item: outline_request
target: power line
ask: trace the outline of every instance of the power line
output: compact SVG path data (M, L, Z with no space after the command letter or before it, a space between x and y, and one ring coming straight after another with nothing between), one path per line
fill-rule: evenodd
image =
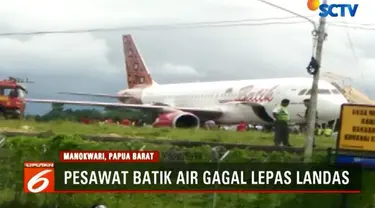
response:
M337 27L352 29L368 30L369 31L375 30L375 27L370 27L358 26L346 24L329 23L328 23L330 26ZM372 26L372 24L367 24L368 26ZM373 26L375 26L374 24Z
M330 23L337 24L352 25L354 24L351 24L346 21L335 21ZM355 23L355 25L364 26L375 26L375 23Z
M258 23L247 23L231 24L213 25L203 25L191 27L191 28L210 27L228 27L245 26L258 26L275 25L281 25L296 24L305 23L308 21L302 20L298 21L290 22L276 22Z
M190 23L179 23L179 25L183 25L198 24L210 24L227 23L237 23L241 22L256 21L260 21L277 20L283 20L292 19L296 19L299 17L295 16L288 16L284 17L279 17L261 18L251 18L236 20L217 21L215 21L200 22Z
M273 7L283 11L287 12L296 16L297 17L302 18L310 22L314 27L315 30L316 28L316 24L312 19L308 17L295 12L284 7L282 7L276 4L274 4L270 2L263 0L258 0L258 1Z
M353 56L355 59L358 65L359 65L360 62L355 49L353 42L349 33L349 31L345 31L347 32L347 37L351 51L352 51ZM369 96L369 92L367 88L366 87L364 82L362 82L362 85L364 89L367 94L367 96ZM363 71L360 71L360 75L362 79L362 80L366 80L365 79ZM361 70L360 68L359 66L359 70Z
M359 60L357 55L352 41L350 35L348 31L347 32L347 37L351 51L353 56L356 60L358 62Z
M292 24L297 24L307 22L305 21L283 22L282 21L270 22L259 22L261 21L278 20L282 20L295 19L299 17L293 16L288 17L276 17L270 18L248 19L235 20L221 21L201 22L189 23L182 23L159 25L132 26L125 27L105 28L84 29L68 30L42 31L26 32L18 32L0 33L0 36L28 35L33 35L56 34L65 34L82 33L103 32L107 32L127 30L146 30L169 29L174 29L197 28L222 27L248 26L262 26L269 25ZM255 22L258 21L258 23Z
M308 20L290 21L283 21L263 22L261 21L278 20L289 20L299 18L298 16L290 16L286 17L275 17L269 18L247 19L234 20L220 21L196 22L190 23L180 23L160 25L152 25L134 26L107 28L78 29L68 30L41 31L25 32L18 32L0 33L0 36L13 36L20 35L25 36L34 35L57 34L68 34L83 33L104 32L108 32L128 30L148 30L171 29L185 29L204 28L227 27L252 26L282 25L295 24L306 23ZM368 30L375 30L375 27L365 27L368 26L375 26L375 24L359 24L359 26L351 25L344 22L339 22L335 23L328 23L330 26L337 27L353 29Z

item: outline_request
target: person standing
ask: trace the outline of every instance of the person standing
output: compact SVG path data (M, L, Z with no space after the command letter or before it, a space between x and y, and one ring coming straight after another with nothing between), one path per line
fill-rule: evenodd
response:
M243 131L247 131L248 129L248 124L247 126L246 122L242 121L237 125L237 127L236 131L243 132Z
M282 143L284 147L285 146L291 147L289 146L291 146L289 142L289 131L288 122L290 118L287 108L290 102L288 99L283 99L281 102L280 106L276 107L273 111L273 116L275 119L275 127L274 142L275 146L278 146Z
M121 125L128 126L132 125L131 124L131 121L125 118L125 120L124 118L121 122Z

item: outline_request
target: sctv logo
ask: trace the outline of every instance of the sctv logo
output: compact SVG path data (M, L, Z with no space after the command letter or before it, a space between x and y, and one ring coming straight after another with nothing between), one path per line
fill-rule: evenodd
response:
M308 1L307 5L310 10L315 11L319 8L320 11L319 16L324 17L330 16L333 17L343 17L347 16L347 11L351 17L354 17L356 13L358 8L358 4L320 4L320 0L308 0Z

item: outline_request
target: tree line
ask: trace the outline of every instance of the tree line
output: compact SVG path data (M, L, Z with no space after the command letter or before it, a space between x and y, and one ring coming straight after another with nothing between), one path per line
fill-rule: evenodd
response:
M106 107L103 109L98 109L94 108L90 109L75 109L67 108L62 104L57 104L53 103L50 111L45 114L41 115L29 115L25 118L30 119L34 119L37 121L65 120L72 121L82 121L82 119L101 121L108 119L112 119L114 121L120 121L126 119L133 121L141 120L147 123L152 123L156 117L154 113L143 110L131 109L127 108L111 107Z

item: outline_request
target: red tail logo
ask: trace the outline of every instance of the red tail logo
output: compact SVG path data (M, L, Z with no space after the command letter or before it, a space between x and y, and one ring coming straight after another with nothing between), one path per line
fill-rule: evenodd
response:
M131 36L132 35L124 35L123 38L124 53L125 57L125 62L127 74L128 87L133 88L137 86L148 86L152 84L152 79L141 57Z

